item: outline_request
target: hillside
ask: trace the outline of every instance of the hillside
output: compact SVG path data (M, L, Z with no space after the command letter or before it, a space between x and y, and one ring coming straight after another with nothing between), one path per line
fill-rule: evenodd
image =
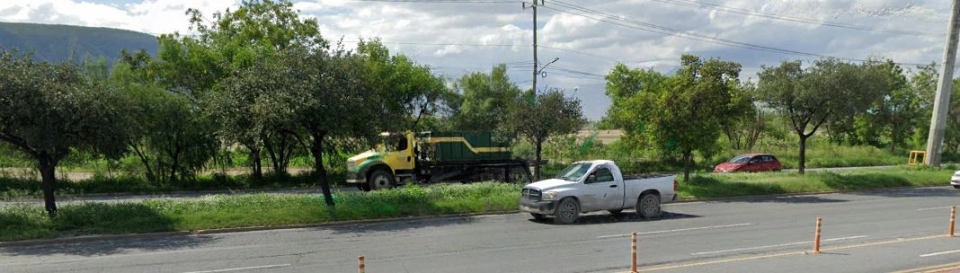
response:
M94 57L105 56L110 63L119 58L121 49L126 49L131 52L143 49L152 54L156 52L158 47L155 36L138 32L117 29L85 27L79 26L0 22L0 48L6 49L15 48L22 52L33 50L35 57L41 60L57 62L70 59L81 60L88 53Z

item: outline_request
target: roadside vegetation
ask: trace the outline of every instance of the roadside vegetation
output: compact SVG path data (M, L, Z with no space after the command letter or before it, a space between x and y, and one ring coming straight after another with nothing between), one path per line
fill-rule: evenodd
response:
M60 217L44 217L42 207L35 204L10 204L0 207L0 241L10 241L53 238L65 236L199 230L244 227L305 225L362 220L475 213L516 212L521 185L495 182L484 182L464 185L437 184L423 187L412 185L394 189L369 192L335 192L333 196L338 205L333 208L325 207L323 197L317 194L266 194L210 195L195 199L180 199L158 198L140 202L118 203L83 202L62 205ZM681 184L680 191L683 200L697 200L713 198L776 194L833 192L896 187L943 186L952 173L952 168L897 167L889 170L864 170L837 172L811 172L804 175L786 172L774 174L715 174L697 175L688 183Z

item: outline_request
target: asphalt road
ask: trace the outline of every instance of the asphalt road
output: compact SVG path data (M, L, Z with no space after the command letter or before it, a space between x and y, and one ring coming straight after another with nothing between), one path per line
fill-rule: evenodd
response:
M890 272L951 263L960 259L960 238L948 238L950 207L960 202L960 191L947 187L853 193L755 198L665 205L668 216L659 221L643 221L629 215L614 218L605 213L587 214L579 224L559 225L531 220L528 215L515 214L266 231L91 242L68 244L0 248L0 271L7 272L357 272L357 255L364 255L367 272L626 272L630 265L630 232L639 232L638 262L641 272ZM823 218L821 254L810 254L817 216Z

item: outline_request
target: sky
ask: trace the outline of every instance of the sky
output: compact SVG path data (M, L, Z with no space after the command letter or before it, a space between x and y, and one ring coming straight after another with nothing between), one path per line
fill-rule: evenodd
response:
M919 64L939 63L943 57L951 0L720 0L544 0L537 10L537 29L539 69L538 89L559 88L582 101L585 115L592 120L600 119L612 102L604 93L604 76L619 62L634 68L652 68L667 74L677 70L681 54L694 54L704 58L715 58L742 63L741 79L755 81L762 66L775 66L784 61L801 60L808 62L824 57L837 57L856 62L872 57L892 59L912 71ZM391 51L412 57L416 62L430 66L438 74L454 80L465 73L488 72L495 64L506 63L512 81L525 89L532 87L533 67L533 10L529 7L532 1L494 0L291 0L302 16L318 18L323 36L333 41L343 39L350 48L360 39L380 38ZM0 21L120 28L158 35L171 32L191 33L185 12L186 8L197 8L209 17L214 12L238 7L240 0L0 0Z

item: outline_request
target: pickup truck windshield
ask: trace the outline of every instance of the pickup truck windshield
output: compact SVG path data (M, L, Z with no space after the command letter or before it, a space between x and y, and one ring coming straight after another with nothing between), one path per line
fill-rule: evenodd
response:
M581 179L586 173L589 169L592 164L588 162L583 163L575 163L569 166L559 173L558 178L570 181L577 181Z

